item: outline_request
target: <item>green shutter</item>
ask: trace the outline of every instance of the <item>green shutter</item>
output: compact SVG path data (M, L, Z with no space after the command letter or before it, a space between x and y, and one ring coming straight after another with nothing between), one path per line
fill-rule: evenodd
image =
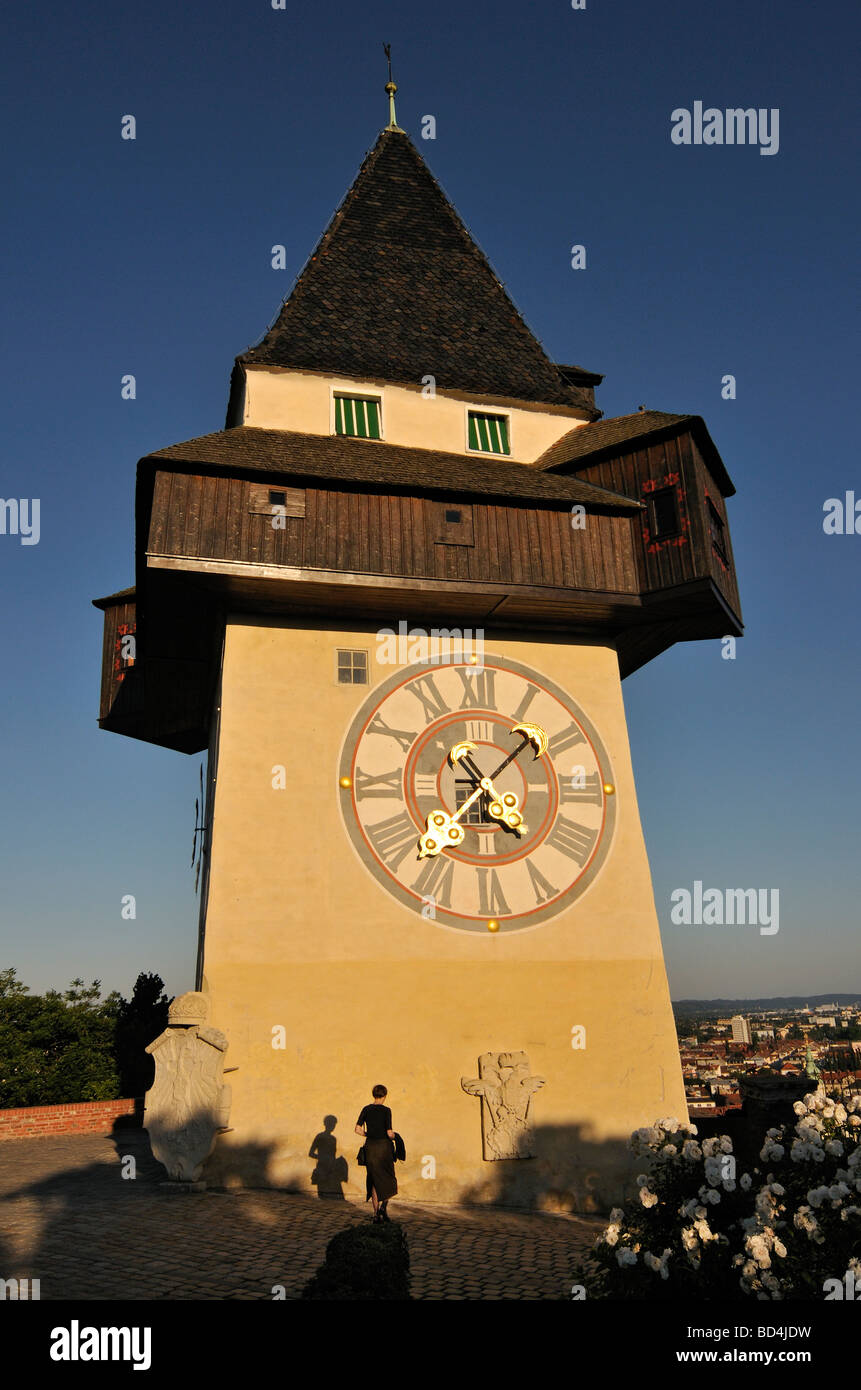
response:
M357 398L335 395L335 434L364 438L380 439L380 421L379 402L369 398Z
M468 442L471 449L487 452L503 454L510 454L507 417L487 415L476 412L468 412Z

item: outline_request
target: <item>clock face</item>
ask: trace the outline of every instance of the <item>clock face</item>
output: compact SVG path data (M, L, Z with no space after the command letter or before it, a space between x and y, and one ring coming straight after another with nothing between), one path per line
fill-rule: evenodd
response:
M339 771L341 806L346 828L364 863L383 887L426 920L469 931L517 931L549 920L571 905L596 877L609 850L615 819L614 779L608 756L592 724L566 691L519 662L488 655L480 668L466 661L402 667L370 695L354 720L344 744Z

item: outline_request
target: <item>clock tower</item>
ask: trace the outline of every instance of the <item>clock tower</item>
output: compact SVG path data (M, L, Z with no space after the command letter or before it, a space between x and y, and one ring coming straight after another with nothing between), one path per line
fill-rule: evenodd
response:
M599 374L549 360L409 138L391 117L267 334L235 361L225 429L154 451L138 464L135 587L96 602L106 615L100 726L189 754L208 749L204 865L196 988L209 996L209 1020L228 1040L233 1109L206 1171L210 1181L324 1190L309 1150L325 1123L348 1164L334 1169L336 1188L364 1197L352 1126L374 1083L382 1082L409 1155L398 1176L406 1200L496 1202L592 1211L618 1202L632 1173L625 1142L632 1129L687 1109L627 734L621 679L675 643L742 632L725 501L734 487L700 416L649 411L605 420L593 400Z

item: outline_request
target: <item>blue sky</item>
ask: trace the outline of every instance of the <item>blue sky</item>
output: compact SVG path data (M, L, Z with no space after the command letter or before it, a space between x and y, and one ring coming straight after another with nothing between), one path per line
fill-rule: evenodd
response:
M387 118L382 41L392 43L400 118L550 355L607 374L597 402L608 416L648 408L703 414L738 489L729 512L747 632L731 662L716 642L679 645L624 683L640 803L673 997L861 991L857 873L859 836L859 536L824 536L823 501L861 487L856 434L855 230L858 224L855 78L856 8L847 3L588 0L584 11L563 3L299 5L276 12L266 0L16 7L7 16L3 54L5 312L2 346L6 433L0 495L41 499L40 544L0 535L2 921L0 959L39 991L81 974L128 993L139 970L159 971L172 994L192 986L197 914L189 862L199 760L99 732L97 714L102 618L89 601L131 583L134 464L148 450L223 427L232 358L262 335ZM703 885L780 890L780 932L671 924L670 892ZM780 150L671 144L671 112L700 100L707 106L780 109ZM121 401L120 376L135 373L138 399ZM272 244L287 245L287 271L270 268ZM587 246L587 269L570 269L571 244ZM721 400L721 377L737 377L737 400ZM119 138L126 113L137 117L137 140ZM122 920L120 899L135 894L137 920ZM437 139L420 139L424 114L436 115Z

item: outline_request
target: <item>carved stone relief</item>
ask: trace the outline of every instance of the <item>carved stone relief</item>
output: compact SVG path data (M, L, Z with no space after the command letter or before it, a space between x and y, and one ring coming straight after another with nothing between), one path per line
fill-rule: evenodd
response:
M461 1078L462 1089L468 1094L481 1097L483 1148L484 1160L492 1160L533 1157L532 1131L528 1120L531 1096L546 1083L544 1078L530 1075L529 1060L525 1051L511 1052L489 1052L479 1056L479 1078Z
M166 1167L170 1180L193 1182L199 1178L204 1163L213 1150L217 1131L227 1128L232 1090L222 1080L227 1041L221 1032L205 1024L208 1010L207 995L190 991L176 999L170 1007L168 1028L145 1049L155 1060L155 1080L146 1097L144 1122L149 1134L153 1154Z

